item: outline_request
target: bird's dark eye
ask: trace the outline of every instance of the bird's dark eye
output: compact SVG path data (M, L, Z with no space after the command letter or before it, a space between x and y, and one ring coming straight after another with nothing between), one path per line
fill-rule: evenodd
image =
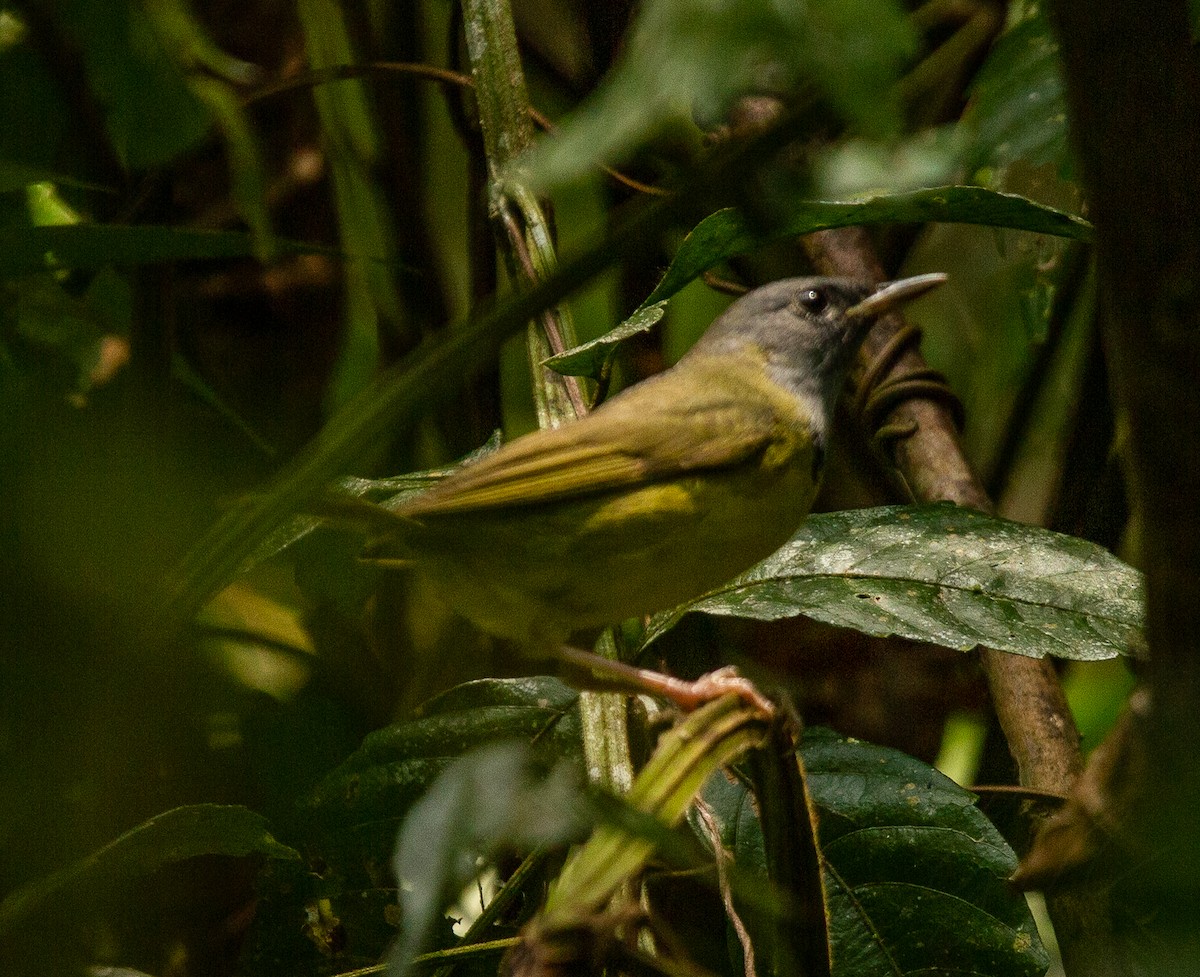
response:
M811 288L812 289L803 290L798 297L799 304L807 311L814 314L819 313L825 309L828 304L828 299L825 293L821 289Z

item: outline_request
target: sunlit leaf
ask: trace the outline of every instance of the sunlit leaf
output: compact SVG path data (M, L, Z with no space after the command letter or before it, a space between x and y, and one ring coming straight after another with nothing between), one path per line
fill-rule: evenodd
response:
M648 644L691 611L764 620L802 615L876 636L894 635L965 650L980 645L1034 657L1052 656L1082 660L1111 658L1128 652L1139 640L1144 614L1144 585L1140 574L1094 543L948 505L865 509L811 516L789 543L750 571L688 604L653 618L645 639Z

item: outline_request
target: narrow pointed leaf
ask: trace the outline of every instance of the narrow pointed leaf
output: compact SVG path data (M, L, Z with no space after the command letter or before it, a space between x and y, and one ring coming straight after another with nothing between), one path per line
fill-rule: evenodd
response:
M72 865L12 892L0 904L0 934L10 932L53 900L74 895L87 887L111 884L151 873L166 865L197 856L211 854L238 856L258 854L277 859L297 860L300 856L296 851L280 843L267 831L265 818L243 807L200 804L173 809L150 819Z
M666 301L640 307L618 326L601 336L545 360L543 365L563 375L583 376L598 380L621 342L635 335L648 331L661 320L666 310Z
M1021 196L970 186L945 186L887 195L867 196L852 201L804 201L768 230L755 227L740 211L732 207L715 212L695 227L681 245L663 279L643 304L643 308L671 297L702 272L731 257L751 251L768 241L843 226L900 223L948 222L1011 228L1082 240L1091 239L1092 225L1080 217L1033 202Z
M656 616L646 634L647 645L691 611L768 621L800 615L877 636L893 635L964 650L980 645L1034 657L1052 656L1080 660L1109 659L1137 647L1144 616L1144 585L1140 574L1102 548L1082 540L949 505L865 509L811 516L787 545L742 576L675 610Z

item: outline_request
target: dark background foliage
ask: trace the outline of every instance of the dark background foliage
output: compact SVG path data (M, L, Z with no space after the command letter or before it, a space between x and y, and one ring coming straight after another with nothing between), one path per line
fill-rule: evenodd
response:
M1194 861L1146 854L1196 851L1195 693L1196 514L1195 195L1189 169L1199 84L1184 4L1156 4L1130 25L1124 4L1017 4L809 3L806 15L771 5L515 2L512 10L531 104L563 124L561 139L532 163L549 196L561 274L513 305L522 270L487 204L502 163L478 118L515 109L463 36L464 13L452 2L0 2L0 554L3 576L0 844L0 962L8 972L64 972L113 963L157 974L341 972L376 961L398 933L388 860L399 820L454 756L501 734L527 739L551 727L521 698L497 721L501 684L434 708L465 716L430 734L417 705L466 681L528 672L529 666L396 579L355 566L356 539L321 528L239 575L248 560L327 481L433 469L537 423L530 392L549 383L510 334L564 295L580 341L599 337L642 306L670 298L661 324L588 361L631 383L675 359L729 299L696 277L703 270L750 285L822 266L810 232L854 225L886 275L946 270L951 283L913 309L924 353L964 404L961 449L1003 516L1100 544L1146 571L1155 702L1125 794L1101 805L1118 841L1055 914L1070 973L1186 973ZM929 641L882 637L797 615L791 603L783 621L687 615L643 657L687 675L731 660L790 697L804 721L905 753L897 778L935 779L932 762L964 783L1043 785L1014 736L975 656ZM837 511L906 500L847 410L817 510ZM1056 666L1087 751L1104 739L1134 682L1124 662L1061 662ZM824 786L821 844L834 845L846 822L837 778L862 757L817 739L835 757ZM355 807L337 814L338 781L387 729L398 738L364 762L380 793L353 773ZM889 876L912 854L869 848L859 883L918 884ZM985 797L983 809L1020 851L1028 839L1015 801ZM916 927L950 955L939 963L886 946L897 972L966 961L949 937ZM553 704L552 755L578 757L567 698ZM712 970L738 972L734 938L696 952ZM982 883L973 896L1023 932L1025 916ZM738 797L722 798L722 840L739 856ZM971 965L1002 975L1039 967L1035 936L1028 956ZM649 185L681 188L666 200L605 176L599 161ZM503 925L529 917L547 863ZM414 486L380 480L354 489L378 498ZM668 889L661 905L722 907ZM862 830L895 830L893 814L874 811ZM1007 853L987 865L991 885L1013 869ZM144 835L81 863L139 824ZM941 806L912 831L947 828ZM1076 611L1098 603L1089 577Z

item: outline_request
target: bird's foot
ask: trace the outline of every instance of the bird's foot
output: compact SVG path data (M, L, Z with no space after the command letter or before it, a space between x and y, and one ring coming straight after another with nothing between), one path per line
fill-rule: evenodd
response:
M768 716L775 715L775 706L750 680L741 675L734 666L726 666L706 674L695 680L685 680L656 671L605 658L594 653L563 645L558 652L559 659L601 680L609 687L615 686L660 697L688 712L730 694L735 694L748 705Z

